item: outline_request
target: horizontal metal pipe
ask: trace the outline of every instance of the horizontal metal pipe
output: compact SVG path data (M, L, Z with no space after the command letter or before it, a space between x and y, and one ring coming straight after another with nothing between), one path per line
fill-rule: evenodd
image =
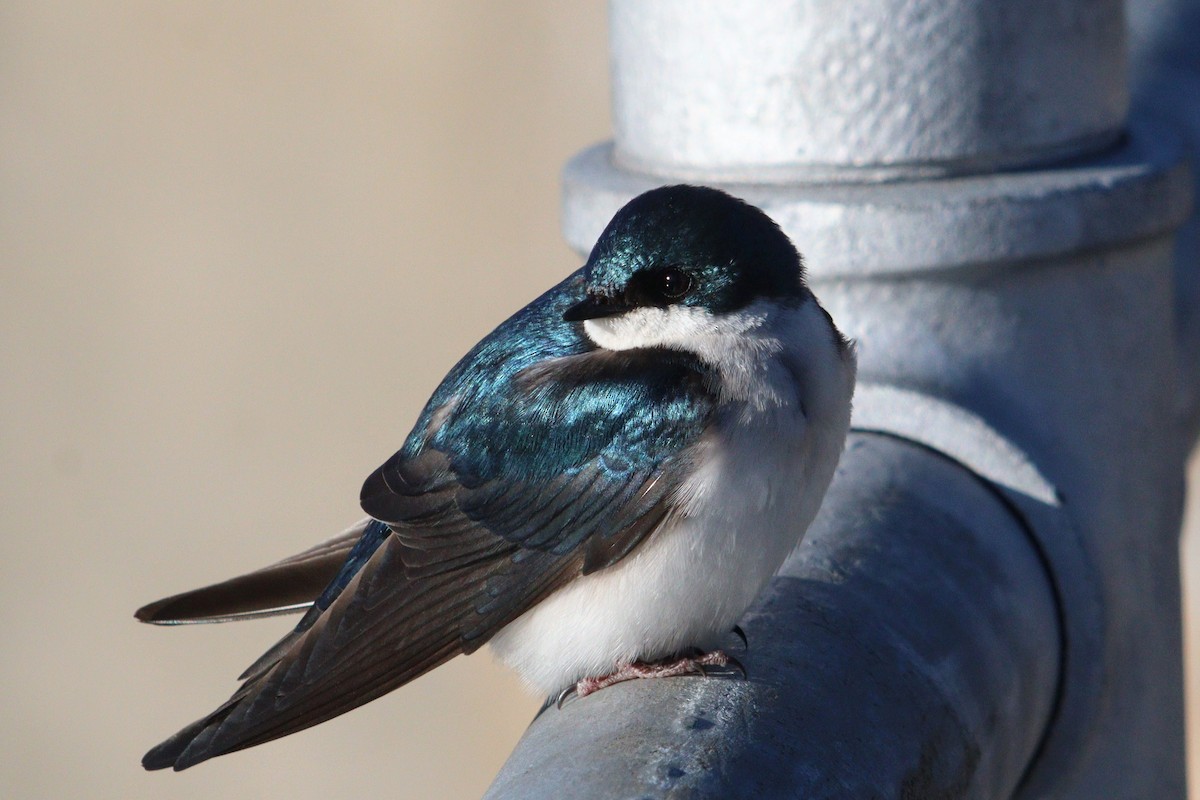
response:
M1053 717L1062 661L1059 610L1047 571L1024 525L998 493L962 466L930 450L891 436L854 433L821 513L808 535L744 625L750 645L744 654L732 635L727 646L748 668L747 680L733 676L633 681L546 710L534 721L485 797L495 800L544 798L1009 797L1019 785Z

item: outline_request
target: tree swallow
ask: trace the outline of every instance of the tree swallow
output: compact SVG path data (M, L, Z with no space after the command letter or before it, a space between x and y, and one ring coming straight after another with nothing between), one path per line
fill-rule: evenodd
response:
M487 644L534 688L550 695L572 687L580 696L628 678L680 674L727 661L718 647L800 539L814 517L835 469L847 433L856 367L855 352L805 285L800 255L773 220L754 207L715 189L672 185L650 191L624 205L605 229L584 266L500 325L457 364L436 390L401 449L366 480L360 502L370 517L328 542L256 572L145 606L136 618L158 624L222 621L304 610L298 626L242 673L243 684L226 703L145 754L144 767L179 769L316 725L389 692L459 654Z

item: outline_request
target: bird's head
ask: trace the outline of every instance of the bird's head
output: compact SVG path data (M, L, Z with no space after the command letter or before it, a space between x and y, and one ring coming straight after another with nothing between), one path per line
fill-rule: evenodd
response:
M585 266L586 298L565 310L565 321L584 321L587 335L602 346L615 349L673 344L671 340L734 317L759 300L794 306L808 296L801 259L790 240L764 212L717 189L677 184L652 190L633 199L613 217L594 247Z

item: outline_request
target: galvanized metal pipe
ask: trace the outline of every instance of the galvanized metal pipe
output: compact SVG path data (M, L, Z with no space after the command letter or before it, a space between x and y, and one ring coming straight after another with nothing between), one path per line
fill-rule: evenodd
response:
M617 162L633 171L723 181L861 180L866 177L956 174L1016 167L1101 150L1118 139L1127 109L1122 3L1118 0L1007 0L851 0L835 3L762 0L750 4L705 0L615 0L612 5L613 104Z

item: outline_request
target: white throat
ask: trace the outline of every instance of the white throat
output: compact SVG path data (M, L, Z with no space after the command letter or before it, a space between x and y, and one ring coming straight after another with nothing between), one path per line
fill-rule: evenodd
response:
M805 361L803 351L833 349L833 340L814 300L809 299L794 308L761 299L742 309L726 314L715 314L703 308L681 306L638 308L620 315L584 321L584 332L595 344L609 350L662 347L693 353L716 370L720 378L719 394L722 401L741 401L756 409L795 405L796 375L790 373L791 363Z

